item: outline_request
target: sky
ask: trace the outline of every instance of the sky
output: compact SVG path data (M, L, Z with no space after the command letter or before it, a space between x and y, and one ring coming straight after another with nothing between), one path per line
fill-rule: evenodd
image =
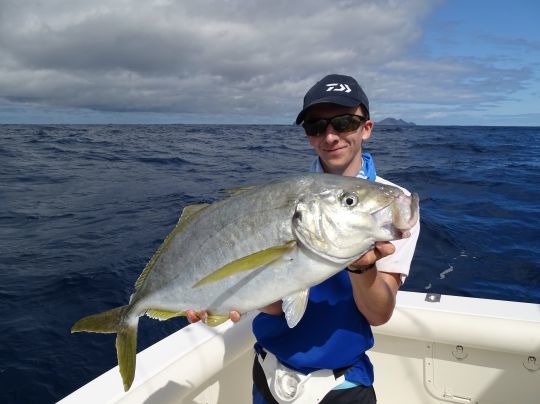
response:
M212 0L0 0L0 123L203 123L292 124L301 107L304 94L316 82L329 73L347 74L356 78L370 98L371 118L377 121L390 116L423 125L471 125L540 126L540 2L533 0L502 1L498 0Z

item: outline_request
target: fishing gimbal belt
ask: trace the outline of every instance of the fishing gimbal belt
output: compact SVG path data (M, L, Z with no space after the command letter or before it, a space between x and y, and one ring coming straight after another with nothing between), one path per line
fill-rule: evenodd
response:
M280 363L272 353L262 350L255 358L253 369L253 380L255 385L268 402L274 404L284 404L288 403L303 404L311 404L320 402L328 392L345 381L344 375L349 368L347 367L333 370L327 369L318 370L306 375L291 369Z

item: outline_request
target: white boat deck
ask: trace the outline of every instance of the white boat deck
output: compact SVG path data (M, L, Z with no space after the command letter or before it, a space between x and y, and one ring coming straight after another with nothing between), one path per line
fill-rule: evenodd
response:
M540 404L540 305L534 304L450 296L442 296L439 302L426 301L426 294L399 291L396 310L391 320L385 325L374 328L376 345L369 353L376 370L376 389L379 403L439 403ZM135 380L129 392L124 393L118 367L114 368L89 383L62 400L62 404L94 402L107 403L251 403L251 374L253 337L250 330L253 313L245 316L240 323L234 325L229 321L214 329L202 324L193 324L173 334L138 354Z

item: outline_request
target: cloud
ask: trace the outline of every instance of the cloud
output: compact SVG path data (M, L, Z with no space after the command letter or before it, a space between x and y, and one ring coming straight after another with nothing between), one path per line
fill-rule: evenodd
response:
M412 0L405 6L392 1L321 1L299 2L277 1L166 1L78 2L57 0L45 2L2 2L0 31L0 94L7 100L17 103L33 103L62 107L82 107L107 111L200 112L229 113L280 113L299 103L298 99L314 81L331 70L360 75L388 59L396 58L421 34L416 22L429 12L429 1Z
M78 2L70 0L28 1L0 1L0 97L4 104L49 108L85 109L107 113L142 112L231 116L284 116L290 122L300 105L303 94L318 79L332 71L354 75L365 87L374 105L408 103L458 104L470 107L489 100L494 95L489 86L496 84L508 92L516 91L532 74L526 69L497 69L477 60L433 59L423 56L410 57L410 50L422 37L422 24L437 3L428 0L386 1L253 1L231 0L139 1L135 0Z
M525 83L534 77L534 73L531 69L523 67L517 68L504 68L498 67L492 62L486 62L472 58L423 60L403 58L397 61L392 61L383 65L373 77L374 88L373 95L388 103L395 102L421 103L447 105L451 104L465 108L473 108L486 104L507 99L514 93L525 88Z

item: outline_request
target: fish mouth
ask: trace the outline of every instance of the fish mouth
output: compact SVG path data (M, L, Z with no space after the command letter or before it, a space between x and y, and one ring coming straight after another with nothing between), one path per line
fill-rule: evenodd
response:
M410 236L410 229L417 223L419 216L419 195L413 192L410 196L403 194L399 195L388 204L373 212L372 216L377 224L395 239L402 239Z
M394 223L396 227L400 230L405 231L409 230L418 222L419 218L419 196L417 193L413 193L409 196L405 195L401 195L396 199L394 207L398 210L394 212Z

